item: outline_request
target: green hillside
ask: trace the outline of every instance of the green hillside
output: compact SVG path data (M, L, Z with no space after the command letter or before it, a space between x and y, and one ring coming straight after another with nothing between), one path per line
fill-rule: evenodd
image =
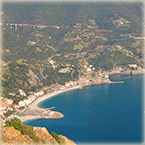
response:
M3 96L7 96L8 92L14 92L21 88L27 92L37 89L44 86L48 86L54 83L64 84L66 81L73 80L77 80L81 76L85 75L83 65L90 64L95 68L95 73L101 69L105 71L111 71L113 68L118 66L123 67L128 67L129 64L136 64L142 67L143 65L143 9L143 4L138 2L126 3L116 2L118 3L94 3L96 2L88 3L68 3L64 2L56 3L51 2L41 3L33 3L35 2L27 3L8 3L4 2L2 7L3 13L3 22L2 33L3 37L2 62L3 67L2 72ZM69 69L64 73L59 73L64 68ZM29 26L25 26L25 24L29 24ZM16 29L16 23L18 26ZM21 26L17 24L23 24Z

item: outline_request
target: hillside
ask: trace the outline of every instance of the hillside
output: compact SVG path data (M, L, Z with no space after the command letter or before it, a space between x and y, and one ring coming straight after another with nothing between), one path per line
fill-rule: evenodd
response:
M136 64L139 66L143 67L143 36L142 32L143 26L143 3L123 3L119 2L115 3L67 3L63 2L59 3L5 3L3 5L3 22L2 33L3 37L2 62L2 96L9 98L8 93L10 92L14 93L21 89L27 93L31 91L34 91L45 86L49 86L56 83L64 85L67 82L71 80L76 81L81 77L87 76L85 66L93 65L91 76L96 76L100 70L105 71L110 71L117 67L128 68L129 64ZM24 98L17 97L17 102Z
M22 124L19 119L15 118L10 121L7 121L5 127L2 127L2 132L3 132L2 136L2 140L1 140L3 144L5 143L13 145L20 144L38 144L53 145L51 144L60 145L58 144L76 145L75 143L66 137L61 135L58 135L54 132L53 131L51 135L45 127L34 127L27 125Z

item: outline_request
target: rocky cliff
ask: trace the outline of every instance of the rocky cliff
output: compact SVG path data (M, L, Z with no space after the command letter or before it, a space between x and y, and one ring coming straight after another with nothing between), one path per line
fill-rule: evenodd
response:
M2 127L2 144L7 145L12 145L27 144L31 144L31 145L35 144L35 145L37 144L42 145L40 144L53 145L51 144L59 145L58 141L51 135L45 127L35 127L33 128L35 132L35 134L37 137L41 139L42 140L38 143L33 140L27 135L22 135L20 131L15 129L14 127ZM63 140L63 144L66 145L77 145L72 141L67 138L67 137L60 135L58 136Z
M30 138L30 137L26 135L27 136L20 134L22 133L18 130L17 130L13 127L5 127L3 128L2 129L2 142L4 142L4 143L9 145L12 144L12 145L17 144L21 144L19 143L23 144L22 143L28 144L31 143L31 144L35 142L31 139Z

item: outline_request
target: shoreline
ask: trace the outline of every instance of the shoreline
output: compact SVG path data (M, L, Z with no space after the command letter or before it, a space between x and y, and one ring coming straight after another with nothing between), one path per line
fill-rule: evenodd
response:
M55 92L49 93L48 93L40 97L39 97L33 102L29 105L30 108L37 109L44 109L39 106L38 105L45 100L46 100L60 94L68 91L77 89L82 85L77 85L70 88L67 88L63 90L53 91ZM51 106L50 108L52 108ZM48 107L47 109L49 109Z
M30 109L36 110L40 110L51 109L56 108L51 106L48 108L42 108L38 105L42 102L55 96L68 91L78 89L82 89L84 87L94 85L109 84L125 83L123 82L125 81L113 82L107 79L107 81L102 80L101 82L87 84L81 85L82 84L74 86L69 88L63 89L65 90L60 90L49 93L44 94L43 96L39 97L33 102L29 105ZM21 116L17 116L22 122L26 122L31 120L40 119L38 118L49 119L56 119L63 118L64 116L61 112L53 111L50 110L50 111L55 113L59 115L56 117L43 117L31 115ZM141 74L145 74L143 73L134 73L133 75Z
M46 116L42 117L38 115L31 115L21 116L17 116L17 118L21 120L22 123L26 123L25 122L37 119L57 119L62 118L65 116L63 114L57 111L52 111L50 112L54 114L54 116L47 116L49 117ZM45 109L44 108L44 110L45 110Z
M56 107L51 107L51 106L48 108L42 108L39 106L38 105L45 100L46 100L62 93L73 90L77 89L82 85L77 85L70 88L67 88L63 90L53 91L55 92L49 93L48 93L38 98L33 102L29 105L30 110L37 110L42 111L40 110L52 109ZM42 118L43 119L57 119L62 118L65 116L60 112L56 111L52 111L50 110L53 115L51 116L48 115L47 117L45 116L46 117L41 117L37 115L32 115L18 116L19 115L15 116L22 121L20 122L24 122L23 123L28 121Z

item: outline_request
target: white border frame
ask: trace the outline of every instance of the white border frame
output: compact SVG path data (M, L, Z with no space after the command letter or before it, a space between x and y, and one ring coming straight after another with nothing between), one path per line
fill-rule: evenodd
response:
M145 8L145 4L144 0L0 0L0 51L2 50L2 33L1 29L2 25L1 26L2 18L1 12L2 8L3 2L142 2L144 6L143 17L145 18ZM85 143L81 144L78 145L144 145L145 143L145 139L144 137L144 141L141 144L131 143L132 144L128 143L124 144L120 143L100 143L102 144L98 143L84 144ZM144 105L145 99L145 78L144 76L143 91L143 96L144 94L143 101L143 123L144 121L143 127L143 131L144 129L143 135L145 136L145 103ZM143 21L143 34L145 38L145 19L144 18ZM145 40L144 43L144 47L143 45L144 51L144 68L145 66ZM2 56L0 52L0 59L1 61ZM1 79L0 81L0 87L1 85ZM1 127L0 129L1 131ZM1 137L1 133L0 135Z

